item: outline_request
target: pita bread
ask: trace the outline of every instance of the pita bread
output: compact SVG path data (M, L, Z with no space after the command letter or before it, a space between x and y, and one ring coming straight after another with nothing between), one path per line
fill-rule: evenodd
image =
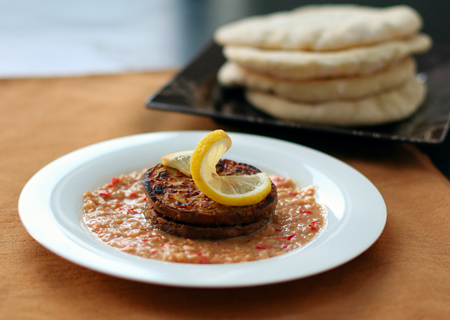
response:
M370 46L350 49L341 51L329 52L285 51L263 50L257 48L229 46L225 47L223 52L226 58L249 70L269 75L275 78L297 80L358 76L372 74L387 68L410 55L427 51L431 45L431 39L427 35L421 34L406 40L391 41Z
M233 87L234 86L242 86L251 89L265 91L276 95L280 97L303 102L317 102L321 101L351 99L359 98L392 88L398 86L414 75L416 71L415 62L412 58L408 57L400 62L400 63L378 73L366 76L347 78L342 78L319 80L307 80L303 81L281 80L262 74L249 71L232 62L225 63L220 69L218 75L218 81L221 85Z
M424 84L418 81L416 77L413 77L404 84L397 88L357 100L351 100L324 102L315 104L295 102L278 97L272 94L251 90L246 92L246 98L253 106L262 111L277 118L290 121L297 121L307 123L326 125L345 126L360 126L382 124L405 119L414 113L419 107L423 101L426 94L426 88Z
M214 35L216 42L221 45L248 46L276 50L295 50L324 51L339 50L378 43L411 36L419 31L422 26L422 21L420 15L410 7L402 5L384 8L379 8L351 5L323 5L321 6L305 6L295 10L242 19L225 25L219 28Z

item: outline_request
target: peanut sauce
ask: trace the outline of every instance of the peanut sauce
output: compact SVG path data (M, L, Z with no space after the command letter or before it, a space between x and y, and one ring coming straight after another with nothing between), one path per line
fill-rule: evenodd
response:
M320 234L325 227L327 219L327 211L324 206L316 202L314 195L317 188L311 186L301 189L296 187L291 180L275 176L270 177L277 186L278 192L278 201L275 213L271 221L264 227L251 235L217 241L187 239L167 234L154 227L144 216L144 210L146 203L144 188L140 182L145 171L141 171L111 178L111 182L93 191L87 191L84 195L84 213L83 220L89 231L99 239L108 245L124 252L146 258L172 262L217 264L224 263L233 263L259 260L277 256L287 253L302 247Z

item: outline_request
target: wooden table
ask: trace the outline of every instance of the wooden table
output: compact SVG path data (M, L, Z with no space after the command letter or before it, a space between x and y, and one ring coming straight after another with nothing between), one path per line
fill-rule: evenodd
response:
M26 182L41 168L55 159L79 148L98 142L122 136L147 132L200 129L211 130L221 127L226 130L244 131L220 126L209 118L145 109L144 99L170 79L172 72L65 78L0 80L0 219L1 227L0 319L273 319L448 319L450 312L450 183L415 146L403 144L370 144L353 141L340 141L311 137L294 139L335 156L358 170L374 183L385 199L388 212L387 225L379 240L362 255L336 269L308 278L275 285L238 289L200 289L178 288L138 283L104 275L69 262L50 252L34 240L22 226L17 207L19 195Z

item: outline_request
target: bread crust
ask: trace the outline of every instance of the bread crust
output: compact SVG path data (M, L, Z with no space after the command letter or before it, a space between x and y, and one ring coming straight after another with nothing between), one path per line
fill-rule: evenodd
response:
M429 50L432 44L431 38L424 34L419 34L409 38L399 39L362 47L357 47L339 51L322 52L304 51L263 50L255 47L237 46L224 46L223 53L226 58L251 71L268 75L277 79L294 80L326 79L363 76L375 73L390 67L413 54L423 53Z
M370 45L407 37L417 33L422 27L422 19L417 11L411 7L402 5L381 8L344 4L312 5L302 6L294 10L277 12L270 14L248 17L227 23L216 30L214 37L216 43L225 46L233 45L258 47L267 50L288 50L292 51L299 50L328 52Z
M327 101L358 99L400 86L416 74L416 64L413 58L408 57L396 64L379 72L363 76L324 79L306 80L289 80L279 79L260 73L250 71L231 61L226 62L220 69L218 75L218 81L221 85L229 87L240 87L267 92L283 98L301 102L311 102L311 103Z
M324 125L345 126L366 126L383 124L406 119L417 111L422 104L426 96L426 85L413 76L401 86L359 99L351 100L345 100L329 101L317 103L298 102L282 98L272 94L254 90L246 90L246 99L256 108L276 118L292 121Z

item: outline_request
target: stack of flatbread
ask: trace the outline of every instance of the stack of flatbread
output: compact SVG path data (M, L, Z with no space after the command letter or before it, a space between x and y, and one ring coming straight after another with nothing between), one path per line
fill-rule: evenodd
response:
M244 87L247 100L256 108L277 118L308 123L345 126L375 125L406 119L421 106L426 94L425 84L418 80L415 61L412 56L429 50L432 42L429 36L419 32L422 26L421 17L415 10L407 6L376 8L351 5L323 5L302 7L291 11L247 18L220 27L215 34L215 41L224 47L223 52L227 60L217 74L220 85Z

